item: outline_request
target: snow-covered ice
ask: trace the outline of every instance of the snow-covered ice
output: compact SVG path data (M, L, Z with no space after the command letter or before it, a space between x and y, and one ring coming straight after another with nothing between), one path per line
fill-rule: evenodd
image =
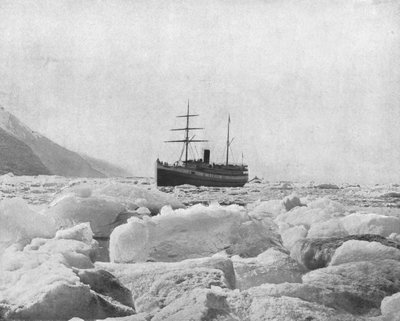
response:
M185 296L195 289L209 289L213 286L217 286L232 289L235 287L235 275L232 262L226 258L216 258L202 258L170 263L162 262L151 262L135 264L96 263L96 267L109 271L121 280L122 284L124 285L131 291L135 306L137 312L153 312L158 311L169 302L171 302L180 297Z
M294 283L301 282L301 278L304 271L302 267L293 259L287 254L275 249L271 248L254 258L242 258L238 256L233 256L232 259L236 277L236 288L243 290L267 283L280 283L289 282Z
M307 229L302 225L298 225L296 226L290 227L286 229L284 229L281 233L283 244L289 251L297 241L306 237L308 233Z
M244 256L256 255L271 247L280 246L280 238L273 223L268 226L252 219L241 206L233 205L225 207L215 204L208 206L199 204L187 209L179 209L174 211L170 208L163 208L160 215L145 219L132 218L125 224L115 228L110 237L110 257L113 262L127 263L132 262L142 262L147 260L162 261L179 261L185 259L210 256L223 250L231 254L236 254Z
M76 195L63 195L52 202L45 214L47 216L54 219L59 227L69 227L82 222L90 222L91 228L96 236L101 237L108 237L113 229L119 215L124 212L125 208L121 204L111 200L102 199L94 196L86 197L80 197Z
M338 248L336 250L330 262L330 265L337 265L351 262L364 261L378 261L386 259L391 259L400 260L400 249L395 248L384 245L378 242L372 242L357 240L350 240L345 242Z
M341 219L344 229L350 234L378 234L387 237L393 233L400 233L400 219L396 217L393 217L371 213L369 214L354 213L347 216Z
M126 219L136 214L144 215L157 214L163 206L168 205L174 208L180 208L185 206L177 200L169 195L153 189L149 190L144 188L118 183L86 184L75 184L63 190L50 204L45 214L55 220L59 226L70 226L82 222L90 222L91 227L96 237L109 237L113 229L117 226L126 222Z
M19 198L12 198L14 199L4 200L0 203L0 253L9 246L15 243L19 243L23 245L28 244L34 237L49 237L53 236L56 230L56 225L52 219L38 213L29 208L25 201Z
M144 178L118 179L68 179L57 176L28 177L7 174L0 177L0 318L29 319L100 319L126 321L174 320L189 318L196 320L328 320L387 321L397 317L400 276L400 186L394 184L370 186L352 184L334 185L327 182L311 183L252 181L242 188L214 188L187 186L156 189L152 180ZM96 262L104 249L110 252L111 262Z
M382 300L381 307L382 314L385 318L385 320L398 321L400 320L400 292L397 293L386 297Z
M104 295L104 292L98 289L89 282L83 282L79 271L94 268L91 259L91 253L95 251L96 243L91 238L91 232L86 225L72 228L72 230L65 230L55 238L48 239L42 238L33 239L31 243L22 248L11 246L2 253L2 264L0 268L0 301L2 305L2 310L6 319L68 319L74 316L89 318L103 318L109 316L123 316L133 314L134 309ZM111 277L104 274L99 283L105 283ZM121 285L121 291L125 291Z
M327 198L321 198L323 199L318 199L309 203L304 206L295 207L289 211L283 213L277 216L276 221L286 223L292 226L302 225L308 229L313 224L314 224L326 221L330 219L344 215L345 210L343 206L339 203L331 200Z

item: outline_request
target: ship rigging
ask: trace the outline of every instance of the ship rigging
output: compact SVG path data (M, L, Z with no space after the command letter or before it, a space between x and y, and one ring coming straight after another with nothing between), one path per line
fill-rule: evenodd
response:
M199 116L198 114L190 114L189 100L188 102L186 115L179 115L178 118L186 118L186 127L182 128L175 128L170 130L175 131L185 131L184 139L178 140L170 140L164 142L171 143L184 143L185 159L182 163L181 161L183 150L177 163L170 165L157 159L156 166L156 176L157 186L173 186L187 184L198 186L211 186L228 187L243 186L248 180L248 169L246 164L239 165L229 164L229 149L233 139L230 141L230 115L228 118L228 126L226 144L226 157L225 164L210 164L210 150L204 148L203 159L197 160L188 160L189 143L206 142L209 140L195 139L189 135L190 131L195 130L201 130L205 128L194 127L190 127L190 123L189 118Z

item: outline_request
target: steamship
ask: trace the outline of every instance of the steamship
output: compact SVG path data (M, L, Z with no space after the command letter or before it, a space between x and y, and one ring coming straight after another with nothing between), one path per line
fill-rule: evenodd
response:
M186 184L197 186L232 187L242 187L248 180L248 166L243 164L239 165L229 163L229 151L232 141L229 136L230 116L228 118L226 150L226 160L224 164L220 164L210 163L210 149L204 149L202 159L188 159L188 152L189 144L199 142L207 142L207 140L195 140L194 137L189 138L189 132L193 130L200 130L204 128L189 127L190 117L200 116L197 114L190 114L189 103L188 101L187 111L186 115L176 116L186 118L186 127L182 128L170 129L173 131L185 131L185 137L181 140L177 140L165 141L168 143L184 143L180 159L172 165L157 159L156 164L156 178L157 186L174 186ZM182 162L183 151L185 151L185 158Z

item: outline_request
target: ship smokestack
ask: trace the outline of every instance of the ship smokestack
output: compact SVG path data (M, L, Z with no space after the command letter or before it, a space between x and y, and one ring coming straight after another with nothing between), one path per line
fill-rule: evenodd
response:
M204 149L204 158L203 156L204 163L209 164L210 158L210 150L208 149Z

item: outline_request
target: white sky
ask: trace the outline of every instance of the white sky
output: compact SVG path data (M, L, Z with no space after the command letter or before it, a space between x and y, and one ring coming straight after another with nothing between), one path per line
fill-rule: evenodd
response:
M0 6L0 103L29 126L65 147L113 162L131 169L135 175L153 176L155 158L172 161L179 157L181 146L162 142L168 139L181 139L180 135L168 129L185 125L174 116L185 113L188 97L193 111L202 115L194 119L193 125L207 128L197 138L209 138L213 161L223 161L227 114L231 113L234 157L240 162L242 151L251 175L262 176L269 180L307 180L360 183L400 182L400 1L328 0L285 0L253 1L223 0L201 1L193 0L139 1L117 0L104 1L76 0L44 1L2 0Z

